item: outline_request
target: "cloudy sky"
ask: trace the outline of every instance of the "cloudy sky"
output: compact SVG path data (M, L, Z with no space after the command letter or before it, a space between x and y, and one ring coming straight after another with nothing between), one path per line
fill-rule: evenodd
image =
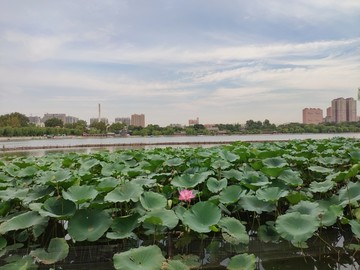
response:
M302 121L302 109L306 107L327 108L332 99L339 97L357 97L357 89L360 85L360 0L354 0L226 0L63 0L59 1L39 0L0 0L0 115L13 112L19 112L27 115L42 116L46 113L64 113L89 121L89 117L97 117L98 103L102 108L102 116L113 122L115 117L129 116L134 113L145 113L147 124L158 124L163 126L173 123L187 124L188 119L199 117L201 123L243 123L250 119L263 121L267 119L276 124Z

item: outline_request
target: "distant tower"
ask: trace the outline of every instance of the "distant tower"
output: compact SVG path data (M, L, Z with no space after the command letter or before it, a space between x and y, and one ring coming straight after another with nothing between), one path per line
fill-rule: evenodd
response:
M99 102L98 107L98 121L100 124L101 118L101 106Z
M358 89L358 99L360 102L360 86Z

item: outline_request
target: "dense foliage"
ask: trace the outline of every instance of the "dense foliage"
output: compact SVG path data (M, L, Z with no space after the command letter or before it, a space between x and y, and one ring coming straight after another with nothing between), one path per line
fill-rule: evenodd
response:
M250 238L256 237L264 242L288 242L301 249L306 249L310 239L321 238L321 232L334 227L340 227L353 233L353 241L346 247L359 249L360 229L360 184L359 180L360 164L360 142L352 139L336 138L332 140L276 142L250 144L245 142L211 148L166 148L147 150L125 150L112 153L100 152L89 154L58 154L41 157L5 157L0 160L0 255L6 258L20 248L26 248L27 252L23 258L12 255L12 259L5 267L37 267L32 262L32 258L43 264L53 264L66 258L70 246L105 244L114 244L120 241L142 240L135 243L134 248L141 242L142 247L115 254L113 260L116 269L135 269L141 263L144 269L187 269L195 262L198 266L202 260L198 258L189 263L186 256L173 257L172 241L178 253L184 252L193 241L220 235L225 243L235 246L242 245L227 264L227 269L238 269L239 265L244 265L244 269L255 268L255 255L261 258L262 254L246 254ZM168 253L167 260L158 247L163 247ZM152 263L148 264L148 258L152 258ZM217 248L225 248L218 243Z

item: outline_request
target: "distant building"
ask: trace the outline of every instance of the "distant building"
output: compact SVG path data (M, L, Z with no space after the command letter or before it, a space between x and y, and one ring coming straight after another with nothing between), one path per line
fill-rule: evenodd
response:
M80 119L72 116L66 116L65 124L73 124L78 122L79 120Z
M94 123L99 122L99 118L90 118L90 125ZM100 118L100 122L105 122L103 123L108 124L108 119L106 118Z
M130 117L118 117L120 118L115 118L115 123L119 123L126 124L128 127L130 124Z
M143 114L133 114L132 116L131 114L131 119L130 124L133 126L145 127L145 115Z
M29 123L33 124L37 126L42 126L42 124L41 117L37 116L29 116L28 119L29 119Z
M307 108L303 109L303 124L318 124L323 122L324 121L323 117L323 113L322 109L316 108Z
M339 123L344 122L352 122L357 121L357 113L356 102L353 98L349 98L345 99L343 97L332 100L331 107L331 122Z
M199 118L198 117L195 119L191 119L188 121L189 125L190 126L194 125L199 124Z
M42 123L43 121L44 123L48 120L54 118L61 120L62 120L63 124L67 123L66 122L66 114L51 114L47 113L46 115L45 113L42 119Z

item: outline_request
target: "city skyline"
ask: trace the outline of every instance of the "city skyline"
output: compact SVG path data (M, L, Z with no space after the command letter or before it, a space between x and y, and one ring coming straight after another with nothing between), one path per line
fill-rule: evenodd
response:
M339 1L333 0L304 0L289 2L277 0L261 1L232 0L224 2L209 0L184 1L168 0L140 1L110 0L102 1L86 0L44 1L0 0L1 7L0 14L0 115L17 112L30 116L40 116L46 113L65 113L87 121L97 115L97 104L102 103L102 115L111 120L138 112L146 114L146 124L157 124L163 127L173 123L187 124L189 119L199 117L202 123L243 123L250 119L263 121L267 119L276 124L292 122L302 122L302 109L306 107L327 108L329 101L341 96L357 98L357 90L360 86L360 2L356 0Z

